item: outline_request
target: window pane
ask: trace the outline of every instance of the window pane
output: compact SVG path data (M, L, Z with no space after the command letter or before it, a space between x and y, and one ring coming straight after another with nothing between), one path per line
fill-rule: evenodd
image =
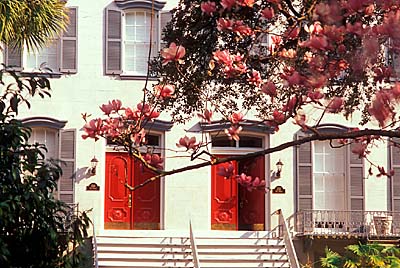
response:
M54 41L46 47L37 51L33 51L27 54L25 67L29 68L30 69L39 69L42 64L45 64L45 67L49 68L53 71L58 71L57 58L57 43L58 42Z
M125 36L126 40L130 41L134 41L135 39L135 27L133 26L129 26L127 25L125 29L126 29L125 34Z
M263 146L262 138L257 137L241 136L239 142L239 147L257 148L262 148Z
M236 147L236 142L233 140L229 140L227 136L213 136L212 139L212 147Z
M145 75L147 72L148 60L148 56L150 43L150 33L152 32L150 27L151 21L151 13L143 11L138 11L136 12L127 13L125 19L125 30L124 63L124 71L134 73L140 75ZM157 56L157 43L154 43L153 46L152 56ZM156 29L153 29L154 35L156 37ZM154 26L156 26L156 20L154 20Z
M148 145L155 146L159 146L160 144L160 136L154 135L148 135L146 136L147 144Z
M46 145L46 147L48 151L44 152L46 156L47 159L52 158L58 158L58 144L57 139L58 141L57 133L55 130L42 128L33 128L32 131L32 135L30 139L29 138L29 143L37 143Z

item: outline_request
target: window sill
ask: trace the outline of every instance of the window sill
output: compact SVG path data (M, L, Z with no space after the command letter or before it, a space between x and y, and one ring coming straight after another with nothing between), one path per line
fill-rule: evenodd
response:
M21 71L21 76L26 77L37 77L54 78L61 78L62 74L63 73L57 72L49 72L31 71Z
M145 75L129 74L127 73L123 73L119 75L122 81L123 80L146 80L147 76ZM149 76L148 79L148 80L152 81L156 81L157 79L157 77L153 77Z

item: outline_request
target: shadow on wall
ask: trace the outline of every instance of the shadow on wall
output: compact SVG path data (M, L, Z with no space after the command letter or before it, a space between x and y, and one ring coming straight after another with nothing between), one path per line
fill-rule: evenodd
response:
M89 167L82 167L77 170L74 175L75 180L78 184L79 182L85 179L87 179L93 176L90 171L91 168Z

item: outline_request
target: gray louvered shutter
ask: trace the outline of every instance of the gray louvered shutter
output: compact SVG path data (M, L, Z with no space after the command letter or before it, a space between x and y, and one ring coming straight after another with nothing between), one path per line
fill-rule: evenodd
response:
M167 47L167 46L166 42L163 41L164 33L164 29L169 21L172 19L172 15L171 11L163 11L161 12L160 13L160 42L161 48L163 48Z
M364 201L365 193L364 188L365 190L364 183L364 162L362 158L360 158L355 154L350 151L357 145L352 143L349 147L350 147L348 152L349 158L350 183L350 210L354 211L355 210L361 211L364 210Z
M119 10L106 9L106 33L105 56L105 74L118 74L122 73L122 65L121 61L122 49L122 14Z
M304 210L308 210L313 209L313 185L312 181L313 174L312 159L312 146L311 142L308 142L296 147L297 153L296 161L297 167L297 211ZM305 135L298 134L297 139L305 138Z
M6 66L12 67L16 70L22 70L22 50L20 49L15 48L5 47L5 62Z
M66 73L77 73L77 22L78 18L77 13L77 7L69 7L69 24L66 30L63 34L61 38L61 50L60 67L60 71Z
M60 160L64 162L61 165L63 173L58 183L58 191L59 199L64 202L70 204L74 203L74 188L75 176L75 172L76 144L76 129L69 129L67 130L60 130L59 154Z
M392 211L400 212L400 148L395 146L394 147L391 143L389 150L390 148L390 168L394 170L395 174L390 179L390 205L389 209ZM398 138L394 138L393 140L396 144L400 144L400 139Z

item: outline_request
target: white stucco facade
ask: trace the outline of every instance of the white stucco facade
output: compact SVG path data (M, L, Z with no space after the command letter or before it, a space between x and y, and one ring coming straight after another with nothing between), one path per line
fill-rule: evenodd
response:
M52 96L44 99L34 98L31 102L32 106L31 110L24 110L19 114L20 118L35 117L46 117L68 121L63 129L77 129L76 144L74 195L74 202L78 203L81 210L92 209L90 215L97 230L104 230L104 195L106 171L105 163L106 145L104 140L94 141L89 139L85 140L81 138L84 122L80 113L92 114L92 118L103 116L98 106L114 99L120 99L124 106L133 106L140 102L145 81L138 79L121 80L118 75L105 75L104 69L105 59L104 51L105 41L105 8L115 4L113 0L97 0L96 2L80 0L69 0L66 6L77 7L77 74L64 74L59 78L51 78ZM211 230L211 171L210 166L173 175L162 179L161 186L161 213L160 228L170 230L187 229L191 221L195 230ZM275 164L279 159L284 163L281 178L271 180L270 189L281 186L287 191L282 194L266 193L266 227L271 220L271 228L277 224L277 216L269 216L275 211L281 208L285 216L290 216L295 212L296 196L295 175L296 177L295 148L288 148L265 158L265 178L270 182L272 172L276 169ZM388 210L388 199L389 178L383 177L368 176L368 164L365 162L365 210ZM265 148L272 147L288 141L292 141L300 128L289 121L277 133L263 135ZM162 135L162 145L166 148L176 149L176 142L184 135L201 137L201 133L189 133L185 132L199 121L195 119L185 125L177 125ZM197 163L202 160L190 162L189 158L179 157L187 154L167 150L162 154L165 158L165 169L170 170ZM370 160L388 169L388 149L386 144L383 142L371 152ZM352 122L345 121L342 117L329 115L324 118L324 123L334 123L349 127L357 126L356 119ZM94 155L99 161L96 175L88 177L85 173ZM85 187L94 182L100 187L100 191L87 191ZM161 119L169 120L168 114L162 114ZM168 1L167 8L173 5Z

